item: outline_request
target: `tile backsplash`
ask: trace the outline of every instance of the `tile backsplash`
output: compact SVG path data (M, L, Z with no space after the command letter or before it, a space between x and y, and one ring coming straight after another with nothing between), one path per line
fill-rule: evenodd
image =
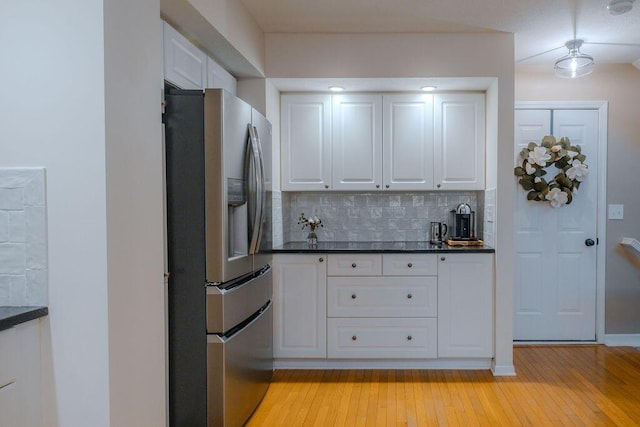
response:
M483 200L483 192L468 191L464 192L384 192L363 193L323 192L282 192L283 241L302 241L306 239L307 231L303 231L297 223L300 214L319 216L325 226L317 231L319 240L332 241L423 241L429 239L429 223L434 220L448 223L449 211L461 203L468 203L476 213L476 222L480 228L483 223L480 207ZM478 228L478 235L482 235Z
M45 180L45 170L41 168L0 168L0 306L38 306L47 304L48 279Z

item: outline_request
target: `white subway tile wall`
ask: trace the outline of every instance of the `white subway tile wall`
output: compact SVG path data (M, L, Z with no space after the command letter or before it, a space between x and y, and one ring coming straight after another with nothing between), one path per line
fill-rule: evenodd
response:
M300 214L319 216L324 226L317 231L319 241L422 241L429 240L429 223L433 221L448 222L450 210L454 209L459 203L468 203L476 213L477 225L483 224L482 213L477 210L483 198L483 192L394 192L346 193L314 192L282 192L284 241L304 241L308 232L302 229L297 223Z
M0 306L17 306L46 305L48 297L47 234L46 224L45 168L0 168Z

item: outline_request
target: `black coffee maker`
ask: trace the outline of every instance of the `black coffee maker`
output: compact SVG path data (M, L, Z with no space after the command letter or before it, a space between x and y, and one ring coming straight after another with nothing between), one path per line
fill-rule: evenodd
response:
M467 203L460 203L455 209L450 211L450 240L477 240L475 229L475 213Z

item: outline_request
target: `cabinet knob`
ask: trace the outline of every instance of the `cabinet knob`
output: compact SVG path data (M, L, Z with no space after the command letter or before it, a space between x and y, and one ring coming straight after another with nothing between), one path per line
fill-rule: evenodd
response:
M407 296L408 299L412 299L412 295L410 292Z
M407 340L410 341L412 340L412 336L410 334L408 337L407 335Z
M411 263L409 263L407 264L408 268L412 268L413 264Z
M376 188L380 188L380 185L378 184L376 184Z
M351 339L353 340L351 341L356 341L357 340L357 336L355 335L353 335Z
M357 295L356 297L356 294L352 294L351 297L352 299L356 299Z
M324 260L323 256L322 258L321 256L319 259L319 263L320 261L322 263Z
M436 187L439 188L441 187L441 184L437 184Z
M327 189L329 188L329 185L325 185L324 188Z
M390 189L390 185L388 184L384 186L388 189L389 187Z
M352 268L356 268L357 266L357 264L356 263L352 263L351 266Z
M446 259L447 258L443 256L439 259L442 261L445 261Z

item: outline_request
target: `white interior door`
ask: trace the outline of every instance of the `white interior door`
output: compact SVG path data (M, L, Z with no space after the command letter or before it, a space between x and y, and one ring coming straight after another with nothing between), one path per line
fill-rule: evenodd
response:
M598 132L599 114L597 110L515 110L516 155L531 141L539 143L542 137L551 133L557 138L568 137L573 145L581 145L589 170L587 178L581 185L571 204L553 208L547 203L528 201L525 193L519 185L516 190L515 205L516 281L514 289L514 340L553 341L591 341L596 339L596 245L588 246L588 238L597 243L597 228ZM548 175L556 172L547 168Z

